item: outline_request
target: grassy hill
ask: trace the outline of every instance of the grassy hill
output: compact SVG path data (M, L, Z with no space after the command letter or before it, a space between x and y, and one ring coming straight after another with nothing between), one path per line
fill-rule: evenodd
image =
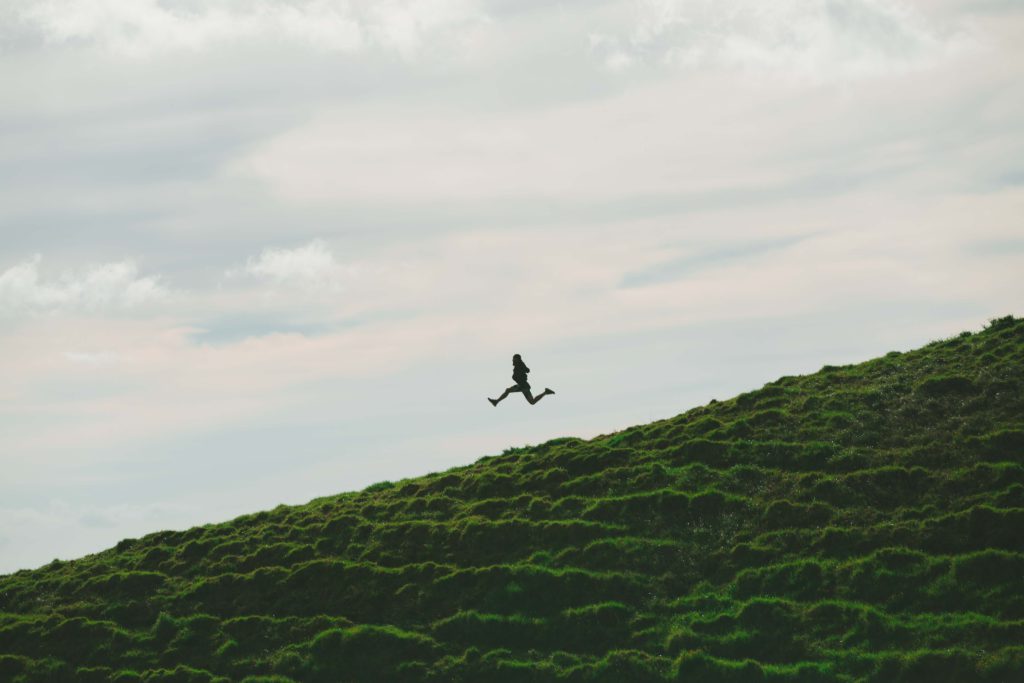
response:
M782 378L757 390L691 410L676 417L586 441L568 437L482 459L471 466L240 517L231 522L125 540L99 554L0 577L0 681L150 681L795 681L1024 681L1024 320L1002 318L983 330L856 365L824 368L814 375Z

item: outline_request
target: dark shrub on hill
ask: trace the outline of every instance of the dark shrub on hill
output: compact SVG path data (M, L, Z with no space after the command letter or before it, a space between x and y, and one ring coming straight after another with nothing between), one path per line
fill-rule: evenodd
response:
M438 647L434 640L422 635L388 626L356 626L342 629L333 629L320 633L308 645L310 660L302 680L315 681L382 681L395 679L404 663L423 661L433 661Z
M944 396L948 395L961 396L976 393L978 389L974 382L969 378L961 376L934 376L926 379L918 385L917 390L921 393L928 396Z

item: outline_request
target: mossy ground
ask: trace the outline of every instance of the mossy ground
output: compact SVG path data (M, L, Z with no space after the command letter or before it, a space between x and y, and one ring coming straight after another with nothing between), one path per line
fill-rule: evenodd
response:
M1024 321L1004 317L983 330L856 365L824 368L812 376L783 378L760 389L668 419L588 441L565 438L483 459L471 466L237 518L231 522L129 539L102 553L0 577L0 680L7 681L652 681L1024 681Z

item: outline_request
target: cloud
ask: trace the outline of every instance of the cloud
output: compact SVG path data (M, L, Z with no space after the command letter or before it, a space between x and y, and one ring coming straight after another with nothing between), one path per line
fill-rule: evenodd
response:
M764 4L747 0L641 0L637 2L632 27L628 32L592 35L590 48L613 70L621 70L634 61L665 64L687 69L718 67L777 71L810 82L841 81L930 66L952 52L974 43L962 27L941 27L907 5L884 0L783 0Z
M760 257L770 252L782 251L811 237L811 235L797 235L758 241L746 241L738 245L732 244L700 250L692 249L682 256L665 260L653 266L639 271L626 273L622 280L621 286L625 288L644 286L681 279L703 269L720 266L725 263Z
M140 277L135 262L128 260L90 266L77 273L68 271L51 280L44 280L40 273L41 256L37 255L29 260L11 267L0 273L0 315L30 312L66 311L93 312L136 308L164 298L169 292L155 276Z
M733 164L737 157L767 143L764 135L750 141L752 146L723 149L715 135L749 136L753 131L736 131L711 102L695 103L674 85L648 88L604 100L600 107L573 102L542 109L476 113L428 105L400 109L365 106L325 111L308 123L253 147L246 156L230 164L227 171L241 178L255 178L268 182L280 197L301 202L346 203L388 203L396 201L430 203L488 200L575 200L684 190L695 191L754 182L762 169ZM696 129L706 131L698 137L687 132Z
M1011 110L987 109L983 94L995 78L947 68L939 80L931 73L909 74L899 81L863 83L856 99L834 88L773 88L741 78L695 74L634 85L594 101L566 101L533 108L473 111L465 107L413 102L401 108L371 104L326 109L289 131L252 146L224 168L229 177L267 182L276 197L295 203L343 207L376 205L391 209L400 202L423 208L424 213L437 206L492 202L505 202L514 212L547 201L559 206L592 201L600 210L617 201L670 198L678 204L716 201L725 206L748 197L778 199L794 195L842 192L865 180L876 182L915 172L964 174L1010 149L1005 145L968 150L969 135L946 139L951 128L961 131L994 128L987 119L1010 119ZM970 154L975 158L949 164L956 154ZM966 90L979 92L979 98L964 99Z
M459 34L458 30L449 32L448 29L462 29L485 22L485 17L474 0L375 0L369 4L370 8L367 23L370 32L378 44L396 51L404 57L411 58L419 51L426 40L441 32Z
M346 282L354 275L355 269L340 264L323 240L314 240L305 245L291 249L269 247L262 250L257 258L250 257L243 268L227 270L226 275L229 279L243 274L267 281L279 286L292 287L313 291L333 291L343 288Z
M118 354L104 351L96 352L67 351L63 354L66 359L73 363L91 366L100 366L116 362L121 359Z
M443 33L460 32L484 19L474 0L393 0L380 2L333 0L264 0L256 2L234 2L230 0L203 2L144 0L26 0L19 3L18 14L22 22L50 43L95 45L117 54L140 57L168 51L202 50L215 45L248 40L285 41L329 52L352 53L374 45L408 58L414 56L427 41Z

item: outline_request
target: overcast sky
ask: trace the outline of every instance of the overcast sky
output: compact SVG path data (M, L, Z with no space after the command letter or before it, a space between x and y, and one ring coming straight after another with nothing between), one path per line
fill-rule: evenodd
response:
M459 465L505 449L564 435L589 437L672 415L775 379L918 346L1024 309L1024 8L1019 1L749 0L261 0L1 0L0 19L0 573L76 557L161 528L178 529ZM494 409L485 400L511 383L511 354L519 352L532 369L532 384L559 392L532 407L516 396Z

